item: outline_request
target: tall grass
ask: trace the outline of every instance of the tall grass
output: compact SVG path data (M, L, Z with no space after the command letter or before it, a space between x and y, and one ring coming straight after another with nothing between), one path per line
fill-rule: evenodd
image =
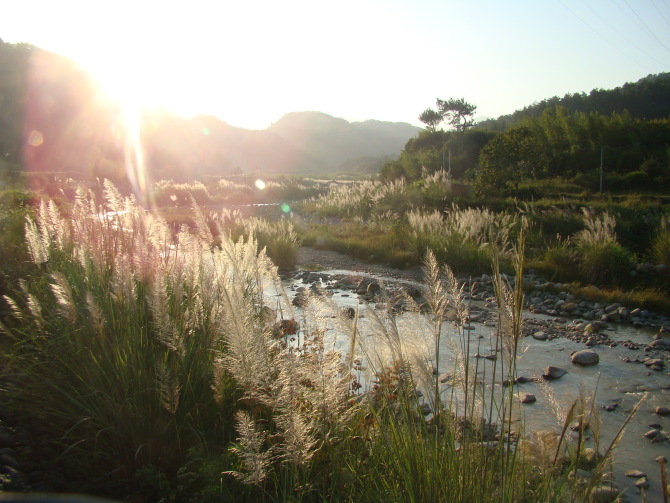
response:
M492 245L507 252L511 240L517 230L518 222L515 216L502 213L494 213L487 209L472 208L462 209L455 205L444 213L437 211L426 213L419 210L408 211L407 216L410 232L410 246L413 252L419 256L423 256L427 249L433 251L441 261L460 272L482 273L489 268L492 258Z
M383 211L394 208L390 201L402 198L406 191L406 187L402 179L388 184L375 181L365 181L357 183L332 184L329 193L310 201L316 211L323 215L345 217L359 216L365 218L370 217L374 209L383 207Z
M289 268L295 266L297 259L297 249L299 241L292 222L288 218L283 218L271 222L260 218L250 217L251 218L242 219L240 223L246 235L253 235L257 241L259 248L264 248L267 254L279 268Z
M667 216L663 216L660 221L655 235L652 242L651 249L651 256L655 261L656 263L665 264L670 264L670 222Z
M590 282L602 285L616 284L627 279L634 264L632 255L618 243L615 232L616 219L606 212L599 217L584 209L584 222L585 228L575 235L575 243L578 256L580 273Z
M262 302L264 282L275 280L273 265L252 240L236 242L222 237L219 248L211 249L210 228L198 217L199 236L183 231L175 239L165 222L138 206L133 199L122 197L111 184L105 184L105 204L81 189L68 219L61 216L53 204L42 204L36 221L26 225L27 242L37 270L32 282L23 282L24 292L15 301L18 329L12 360L17 380L16 403L27 414L45 420L64 452L61 468L76 467L68 476L75 478L79 469L82 483L94 480L109 490L143 466L152 465L172 475L185 463L189 449L212 449L212 440L231 439L236 391L229 376L215 372L218 356L224 352L237 331L258 330L256 316Z
M516 424L523 414L512 386L499 385L514 380L520 348L523 264L523 246L504 248L507 255L517 257L514 287L495 272L499 311L497 329L491 337L492 361L472 357L486 346L470 332L464 288L432 252L426 255L422 306L406 297L410 312L398 316L390 301L384 310L361 306L354 319L345 318L329 297L313 293L301 313L295 312L277 284L276 269L253 238L237 240L193 205L195 233L184 230L175 237L164 221L106 183L103 201L82 189L66 219L52 203L44 203L25 229L34 269L15 295L4 299L15 318L1 329L14 337L8 363L14 408L41 422L61 454L49 469L60 472L62 489L160 500L249 501L543 501L570 497L567 475L577 467L586 444L570 443L566 416L563 429L554 435L556 447L541 462L524 454L535 444ZM492 258L496 264L508 239L489 238ZM278 320L301 324L295 335L276 330ZM587 500L589 489L580 488L577 500ZM565 457L561 446L569 445L573 454ZM274 317L267 307L278 308Z

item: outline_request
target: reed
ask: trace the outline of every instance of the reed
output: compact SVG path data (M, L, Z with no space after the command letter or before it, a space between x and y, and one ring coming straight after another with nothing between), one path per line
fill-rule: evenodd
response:
M568 480L587 455L584 427L576 443L567 438L568 424L595 411L593 399L583 399L563 415L562 430L547 436L528 437L523 430L523 410L511 385L522 350L523 267L525 223L519 222L519 244L512 245L513 220L489 213L451 209L460 216L415 214L417 234L431 227L485 243L493 262L498 309L497 326L489 342L476 338L468 327L469 306L464 285L433 251L425 254L421 305L406 295L407 313L396 312L397 298L379 306L359 306L353 319L347 318L324 292L312 292L305 306L296 312L278 283L276 268L254 236L262 234L263 222L250 223L249 236L234 240L225 224L230 215L210 219L194 201L192 208L194 229L175 233L156 213L149 212L105 182L102 199L81 188L66 218L54 204L45 202L26 226L26 239L34 265L14 295L3 298L13 319L0 328L13 337L6 367L14 408L41 423L60 454L55 463L64 490L81 490L120 497L255 501L503 501L588 500L597 486L594 482L573 491ZM618 435L592 469L596 481L618 440ZM502 258L515 264L514 282L498 274ZM492 360L474 357L490 345ZM375 224L390 225L391 213Z

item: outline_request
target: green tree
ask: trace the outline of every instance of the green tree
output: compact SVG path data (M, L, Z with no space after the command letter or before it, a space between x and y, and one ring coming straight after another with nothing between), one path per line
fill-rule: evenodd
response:
M436 132L437 127L443 120L442 114L430 108L423 111L418 118L422 122L426 125L426 129L431 132Z
M479 160L480 167L475 179L474 188L476 193L481 196L505 193L510 186L518 191L519 183L525 179L540 177L546 165L545 158L531 129L527 127L517 127L496 135L487 143L481 151Z
M473 126L474 122L473 116L477 108L476 106L466 102L464 98L455 99L451 98L445 101L438 98L437 103L438 110L442 117L453 127L457 130L464 133L469 127Z

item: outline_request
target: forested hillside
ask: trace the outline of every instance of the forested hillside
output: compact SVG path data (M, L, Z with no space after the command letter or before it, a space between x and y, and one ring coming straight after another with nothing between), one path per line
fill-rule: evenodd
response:
M398 159L387 162L381 171L381 179L390 180L401 178L411 181L420 179L423 173L431 173L443 169L454 179L472 180L475 192L482 196L531 196L519 188L526 183L551 178L562 178L588 190L600 190L600 167L602 162L604 186L608 191L633 190L654 191L670 189L670 73L648 77L609 91L595 90L588 95L576 93L562 99L552 98L496 120L486 121L474 126L445 131L436 127L445 121L453 121L453 113L443 106L448 103L465 105L470 117L477 108L461 100L437 100L438 110L427 109L419 117L427 126L419 135L408 142Z
M509 127L526 119L540 117L545 110L561 106L572 112L596 113L609 116L613 113L623 113L627 111L633 118L642 119L657 119L670 117L670 73L662 73L648 76L632 83L626 83L622 86L610 90L594 89L587 94L585 92L568 94L561 98L555 96L530 105L512 113L478 123L476 128L491 131L502 131Z

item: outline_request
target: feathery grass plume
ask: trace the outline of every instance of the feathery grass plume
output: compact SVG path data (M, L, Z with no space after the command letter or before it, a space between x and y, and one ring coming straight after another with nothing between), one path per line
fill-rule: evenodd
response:
M273 457L272 448L264 449L267 434L258 428L249 414L243 411L238 411L235 416L236 420L236 427L239 437L238 443L229 449L241 459L246 470L244 473L234 471L228 472L248 484L259 485L267 478L271 465Z
M211 244L214 240L211 230L201 209L192 195L190 195L191 201L191 205L196 232L198 236L203 242Z
M116 186L108 179L103 179L103 197L107 204L109 209L114 212L122 211L122 209L125 205L124 202L124 198L121 194Z
M147 296L148 303L152 314L157 340L171 351L183 357L185 354L185 347L183 337L183 332L176 327L173 320L168 312L170 301L168 297L168 286L163 276L158 276L152 283L151 288ZM179 294L174 299L179 299Z
M228 239L222 241L222 249L212 253L213 265L211 278L220 285L215 292L217 302L221 304L221 315L217 321L218 330L223 336L226 351L217 351L217 364L215 368L215 390L224 380L224 371L228 371L246 394L252 396L259 390L266 389L272 380L272 358L277 342L272 340L269 333L261 327L257 312L262 303L262 291L264 280L276 280L276 273L268 259L261 253L256 256L256 242L252 239L245 241L241 239L236 243Z
M316 426L322 438L329 432L334 433L348 423L357 410L357 405L347 402L351 392L352 374L352 366L339 349L340 343L337 335L331 335L326 341L326 333L333 329L333 319L352 340L356 339L355 333L346 330L351 327L343 316L334 301L326 296L317 296L311 295L304 310L304 342L302 348L303 353L293 370L297 374L302 387L303 402L309 416L317 419Z
M580 258L579 265L580 272L585 276L588 281L599 284L610 284L629 277L629 273L633 265L633 259L630 253L617 242L615 231L616 220L605 211L599 218L584 208L584 224L586 228L575 235L575 244Z
M14 299L6 295L3 295L3 298L8 305L14 317L19 320L23 318L23 313Z
M37 265L43 264L49 260L49 250L42 240L42 235L38 226L32 219L27 218L25 229L25 233L26 241L32 261Z
M43 329L45 324L44 319L42 315L42 307L37 297L31 293L28 293L26 303L32 319L36 325L39 330Z
M101 337L105 337L105 319L100 307L91 291L89 289L86 293L86 303L89 313L91 326L93 327L94 333Z
M585 230L579 231L575 236L578 247L599 246L617 243L615 231L616 223L616 219L612 216L605 212L599 217L592 213L588 208L583 208Z
M156 365L156 380L161 406L171 414L175 414L179 405L181 387L178 383L178 381L165 364L164 362L159 361Z
M370 228L373 230L386 231L390 229L394 223L398 221L399 217L398 213L392 210L388 210L380 214L373 215L369 223Z
M286 218L282 218L276 221L270 222L263 219L253 217L241 220L241 224L247 235L253 235L257 241L259 249L265 248L267 254L278 267L291 267L295 265L299 240L296 233L292 222Z
M307 465L311 460L314 455L317 443L317 439L313 432L314 425L312 420L300 413L296 408L297 404L289 402L285 404L279 401L276 415L274 417L278 429L283 437L283 441L277 447L281 457L286 461L295 467L299 467ZM280 400L285 396L280 395Z
M59 272L55 272L51 276L55 282L50 285L52 291L60 308L63 317L72 323L76 321L77 315L77 309L70 285L65 275Z
M374 209L403 195L407 191L403 180L399 180L386 184L377 181L364 181L359 183L337 184L332 184L328 193L311 199L312 203L319 213L331 216L361 216L368 219Z

